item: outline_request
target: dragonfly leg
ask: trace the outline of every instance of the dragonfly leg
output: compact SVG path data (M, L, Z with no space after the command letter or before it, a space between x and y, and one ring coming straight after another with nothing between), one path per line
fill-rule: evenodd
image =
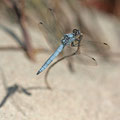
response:
M78 47L78 43L76 43L72 42L71 45L73 47ZM76 41L76 40L75 39L75 41Z
M77 43L76 45L73 41L71 44L72 47L77 47L77 50L75 54L80 54L81 53L80 50L80 45L81 47L80 43L83 37L83 36L82 32L81 35L76 39L74 40L78 42Z
M80 46L80 43L83 37L83 36L82 32L79 37L80 38L75 39L75 41L71 43L72 48L73 47L77 47ZM78 43L75 43L76 42Z

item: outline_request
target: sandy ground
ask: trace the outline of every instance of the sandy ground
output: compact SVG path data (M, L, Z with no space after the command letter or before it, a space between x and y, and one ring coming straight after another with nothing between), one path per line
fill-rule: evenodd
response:
M45 71L37 77L36 72L48 57L48 54L40 54L36 56L37 63L32 62L28 59L23 51L0 51L0 67L3 69L0 72L0 101L2 101L6 94L6 90L3 82L9 87L15 84L22 87L27 89L32 95L30 96L23 93L17 92L12 96L8 98L4 105L0 109L0 120L44 120L120 120L120 77L119 73L120 69L120 63L118 62L114 63L110 62L103 62L100 58L96 56L98 64L97 66L87 66L76 64L74 63L75 72L71 73L68 69L66 62L62 62L56 65L51 71L49 75L49 81L53 89L52 91L46 89L46 84L45 86L44 79ZM18 46L14 39L0 27L0 46ZM29 29L34 47L38 47L43 46L48 47L45 41L41 38L40 31L32 29ZM117 38L112 39L114 34L111 39L107 42L111 45L111 51L117 51L119 47L118 43ZM12 30L21 38L21 34L19 30L16 25L9 25L3 24ZM107 26L109 27L103 26L108 30L112 30L111 24ZM3 77L3 72L6 79L6 82ZM113 31L111 32L107 34L111 34Z

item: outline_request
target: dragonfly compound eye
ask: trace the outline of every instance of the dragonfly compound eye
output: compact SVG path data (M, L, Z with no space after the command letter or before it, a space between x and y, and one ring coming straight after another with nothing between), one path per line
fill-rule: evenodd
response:
M80 33L80 31L76 29L73 29L73 32L75 36L79 35Z

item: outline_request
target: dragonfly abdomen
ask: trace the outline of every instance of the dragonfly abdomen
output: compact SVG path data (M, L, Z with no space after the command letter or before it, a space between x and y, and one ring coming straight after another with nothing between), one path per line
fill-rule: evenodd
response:
M63 50L64 46L62 43L57 49L49 58L40 69L37 73L37 75L47 68L50 63L57 57L62 50Z

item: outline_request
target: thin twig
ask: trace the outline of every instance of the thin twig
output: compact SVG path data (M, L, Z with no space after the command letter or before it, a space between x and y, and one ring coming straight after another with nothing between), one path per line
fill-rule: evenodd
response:
M47 71L45 75L45 82L47 86L48 89L52 89L47 79L49 73L52 67L58 63L59 62L69 57L71 57L77 54L79 54L80 46L80 42L83 36L81 33L78 43L78 45L77 50L73 53L69 55L63 57L59 59L50 66Z

